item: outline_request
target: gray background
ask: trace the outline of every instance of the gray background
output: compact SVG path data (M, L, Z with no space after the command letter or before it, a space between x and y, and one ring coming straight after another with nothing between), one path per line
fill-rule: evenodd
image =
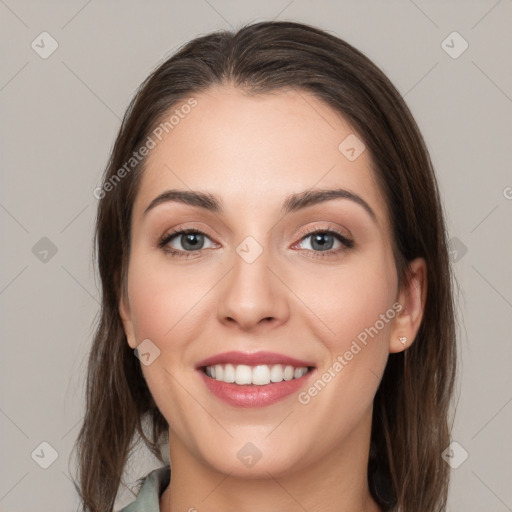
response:
M156 65L186 40L219 28L237 28L245 22L273 19L303 21L333 32L367 54L386 73L404 96L427 141L439 180L453 252L453 265L461 289L458 295L460 372L458 384L458 404L452 439L458 443L450 459L454 466L449 511L512 511L512 385L510 332L512 325L511 217L512 209L511 137L512 133L512 1L320 1L291 0L247 2L220 0L162 1L32 1L0 0L0 42L2 53L0 74L1 146L0 230L1 236L0 296L2 339L0 382L0 511L75 510L78 502L69 476L74 467L69 457L84 412L83 389L85 363L99 306L98 280L90 257L96 202L92 192L99 182L123 114L137 86ZM131 483L157 464L143 453L132 469ZM49 36L38 36L45 30L58 42L58 49L45 60L30 46L34 40L40 53L51 49ZM462 38L445 38L455 31L470 45L464 53L453 58L463 47ZM52 450L41 442L48 442L59 455L47 469L40 467L52 461ZM120 505L134 499L128 490L118 498Z

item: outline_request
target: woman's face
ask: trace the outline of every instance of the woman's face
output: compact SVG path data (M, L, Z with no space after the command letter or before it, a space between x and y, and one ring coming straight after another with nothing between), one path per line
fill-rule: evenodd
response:
M328 106L307 92L283 91L249 97L236 88L223 86L195 95L196 106L182 109L167 135L150 151L133 209L127 301L121 301L120 309L130 347L140 346L141 365L151 393L170 427L171 460L187 460L231 475L276 476L361 449L369 440L373 399L390 353L404 349L397 337L415 338L404 316L403 300L398 290L387 207L370 168L370 156L350 126ZM318 191L345 190L351 195L317 196ZM186 229L193 232L182 236L172 232Z

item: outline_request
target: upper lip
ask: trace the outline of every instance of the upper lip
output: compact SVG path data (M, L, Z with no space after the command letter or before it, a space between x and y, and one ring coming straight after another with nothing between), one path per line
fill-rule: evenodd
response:
M242 364L250 366L279 364L288 365L296 367L311 367L315 365L311 362L297 359L292 357L277 353L260 351L260 352L249 353L237 351L231 351L218 354L201 361L195 365L197 369L218 364L230 364L237 365Z

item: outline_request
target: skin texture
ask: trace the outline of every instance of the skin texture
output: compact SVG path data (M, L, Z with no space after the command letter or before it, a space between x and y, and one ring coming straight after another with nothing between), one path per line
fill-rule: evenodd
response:
M202 511L379 511L368 490L367 470L373 399L390 353L405 350L398 337L406 337L410 346L420 326L426 290L426 270L423 258L412 261L413 280L402 290L398 290L387 207L371 171L368 150L351 162L337 148L354 131L346 121L322 101L305 91L280 90L271 94L251 96L227 84L196 95L197 106L150 152L132 214L132 243L128 275L128 297L123 297L119 308L130 348L149 338L161 352L150 366L141 366L153 397L168 423L172 480L159 502L163 512L195 509ZM403 309L383 327L309 403L302 405L294 394L268 407L240 409L223 403L209 392L194 366L201 360L224 351L272 351L315 363L315 375L307 379L306 390L344 354L361 332L370 327L398 301ZM360 205L348 199L334 199L284 216L279 212L287 195L317 188L344 188L362 197L376 213L377 222ZM176 202L161 203L144 215L144 210L155 197L167 189L195 190L220 196L225 211L216 213ZM174 257L158 247L158 241L174 228L194 228L206 234L203 247L189 258ZM332 249L341 251L324 256L304 230L335 228L355 243L350 249L334 238ZM264 252L250 265L235 250L248 235L256 239ZM248 469L236 454L249 441L261 451L261 459ZM178 235L168 245L184 252L183 238Z

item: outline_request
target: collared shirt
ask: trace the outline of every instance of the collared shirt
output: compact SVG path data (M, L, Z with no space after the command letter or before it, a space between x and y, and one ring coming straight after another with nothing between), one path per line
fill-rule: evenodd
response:
M159 502L162 494L170 482L170 465L153 470L144 478L143 483L135 500L120 511L121 512L160 512Z

